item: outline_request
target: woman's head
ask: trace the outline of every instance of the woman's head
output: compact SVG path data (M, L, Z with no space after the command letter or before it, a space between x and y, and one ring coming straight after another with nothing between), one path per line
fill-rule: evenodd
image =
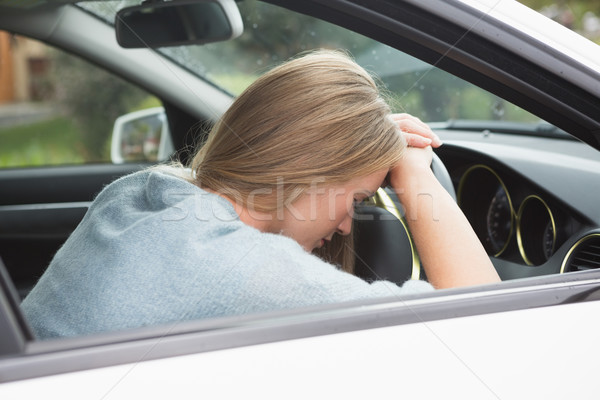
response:
M192 167L196 175L196 183L200 186L225 195L237 203L260 212L272 212L295 202L314 186L342 185L359 176L365 176L384 169L388 169L400 159L405 143L394 122L389 118L390 110L370 75L347 56L339 52L317 51L289 61L271 70L259 78L239 96L212 130L207 141L193 160Z
M318 51L292 60L277 67L259 78L241 94L212 130L207 141L193 160L192 166L200 185L218 192L229 189L240 195L234 199L246 205L249 197L253 199L255 210L270 211L281 206L275 194L284 185L283 202L290 204L314 183L333 184L344 183L355 177L390 167L399 160L404 142L395 125L388 117L390 113L389 107L381 97L374 81L367 72L342 53L329 51ZM266 195L270 188L273 196ZM248 196L254 190L256 196Z

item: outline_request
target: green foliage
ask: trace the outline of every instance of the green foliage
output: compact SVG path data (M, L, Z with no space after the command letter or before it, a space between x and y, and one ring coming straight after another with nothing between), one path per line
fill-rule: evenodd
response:
M110 137L114 121L117 117L126 113L135 108L148 96L145 92L105 71L98 68L84 61L62 52L53 52L53 72L51 77L55 91L56 99L59 103L74 120L82 133L81 138L83 145L81 150L83 158L88 162L107 161L109 157L107 143Z
M110 162L110 138L114 122L117 117L132 111L161 105L160 101L126 82L84 61L60 51L49 49L52 68L43 85L47 89L42 96L56 108L61 110L60 115L45 121L0 129L0 168L13 167L74 164L89 162Z
M0 140L3 144L0 148L0 168L71 164L80 164L85 161L81 154L83 144L79 130L69 118L60 117L46 121L17 126L0 130Z
M571 9L577 18L582 16L585 11L590 11L600 15L600 3L596 0L519 0L519 2L535 10L541 10L546 7L550 6L567 7Z
M593 13L596 17L600 17L600 1L596 0L520 0L521 3L535 10L539 11L570 28L575 30L592 40L600 44L600 34L597 32L584 32L583 18L586 13Z

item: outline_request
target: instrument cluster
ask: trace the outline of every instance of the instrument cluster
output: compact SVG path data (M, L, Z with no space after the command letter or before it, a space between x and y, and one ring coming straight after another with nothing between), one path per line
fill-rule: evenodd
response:
M561 205L549 196L536 190L535 187L516 177L510 176L502 176L491 167L483 164L477 164L469 167L461 174L458 185L457 196L458 203L490 256L500 258L527 265L534 266L542 265L549 260L558 248L573 232L576 221L570 217Z

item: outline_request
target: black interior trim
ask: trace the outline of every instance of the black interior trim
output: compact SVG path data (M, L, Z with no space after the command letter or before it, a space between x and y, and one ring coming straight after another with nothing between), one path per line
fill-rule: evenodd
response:
M172 157L172 159L186 165L190 162L198 147L206 141L209 131L212 126L209 120L200 120L196 117L186 112L180 108L168 102L163 101L163 106L167 115L171 136L175 149L178 149Z
M0 336L0 357L7 355L16 354L24 352L26 346L26 342L33 340L33 334L24 317L20 310L20 300L18 294L13 286L9 275L1 259L0 260Z
M91 201L105 185L122 176L150 166L153 164L91 164L81 165L34 168L3 169L0 179L0 206L7 205L15 205L70 202Z

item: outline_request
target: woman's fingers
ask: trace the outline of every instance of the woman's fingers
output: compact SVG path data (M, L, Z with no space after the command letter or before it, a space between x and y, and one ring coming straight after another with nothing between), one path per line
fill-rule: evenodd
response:
M409 133L406 133L405 131L404 135L408 146L415 147L424 147L432 145L433 141L429 137L425 137L421 135Z
M433 147L439 147L442 143L438 136L432 131L430 127L419 119L409 114L402 113L400 114L392 114L391 116L392 120L396 123L401 131L405 133L408 145L415 147L422 147L430 145Z

